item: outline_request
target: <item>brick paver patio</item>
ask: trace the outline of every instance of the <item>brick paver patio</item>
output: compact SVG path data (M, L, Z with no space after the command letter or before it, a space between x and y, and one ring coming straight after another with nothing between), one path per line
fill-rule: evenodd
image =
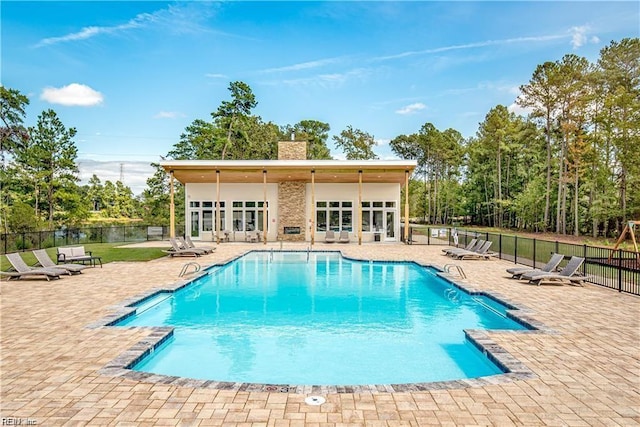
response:
M112 263L87 270L81 275L50 282L42 280L3 281L0 285L1 378L0 411L4 425L20 420L45 425L151 425L336 426L521 425L640 426L640 298L589 285L582 287L560 286L531 286L507 279L504 269L513 264L502 261L460 261L469 278L464 285L504 296L555 332L526 334L490 332L491 338L534 372L534 378L480 386L397 393L373 392L323 394L327 402L319 407L305 404L305 393L275 393L209 389L141 381L100 373L106 365L147 336L150 331L136 328L87 327L114 312L121 302L157 287L174 284L183 265L193 259L162 259L144 263ZM412 260L441 266L451 260L441 255L441 247L379 244L315 245L315 249L338 249L351 257L367 259ZM250 249L265 249L261 244L221 244L215 253L196 260L204 265L230 259ZM307 245L288 244L284 248L304 249Z

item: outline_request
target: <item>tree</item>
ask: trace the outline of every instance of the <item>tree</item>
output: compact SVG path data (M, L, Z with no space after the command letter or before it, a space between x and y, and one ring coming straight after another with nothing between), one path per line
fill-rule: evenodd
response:
M76 162L77 150L73 138L76 133L75 128L66 128L53 110L45 110L38 118L36 126L29 129L30 136L28 145L16 151L15 159L16 163L33 172L36 183L36 188L41 188L44 194L43 200L48 212L47 219L52 229L54 221L54 214L61 200L59 196L61 189L72 193L78 191L76 186L78 169Z
M307 159L326 160L333 159L327 146L327 141L329 136L330 124L314 120L303 120L293 126L289 125L284 126L280 131L280 140L288 140L293 133L297 140L307 140Z
M28 133L23 125L23 121L25 116L25 108L29 103L29 99L17 90L5 88L4 86L0 86L0 119L2 123L0 127L0 158L4 165L5 152L12 152L22 146L28 137Z
M606 115L600 116L614 148L618 167L616 178L619 190L619 196L620 218L622 223L626 223L629 213L628 205L631 194L635 201L635 211L632 215L640 215L640 182L640 163L638 149L640 145L640 38L626 38L618 42L613 42L601 50L598 65L602 73L605 90L605 105ZM628 192L629 184L637 190Z
M104 188L98 176L93 174L88 182L87 191L87 197L89 201L90 205L90 210L95 211L100 211L104 205L103 194Z
M222 148L225 144L222 130L216 128L213 124L200 119L195 119L191 124L186 127L184 132L180 135L180 140L175 144L173 148L167 155L172 158L177 160L196 159L216 159L221 157Z
M374 137L366 132L354 128L350 125L338 135L333 137L337 147L341 149L346 155L346 160L369 160L378 158L372 149L375 145Z
M555 79L556 81L558 70L558 64L553 62L547 62L537 67L530 81L527 85L520 86L521 96L517 98L517 102L520 106L533 109L531 117L543 120L544 128L546 139L546 188L545 197L544 220L543 224L544 228L548 227L550 216L550 205L552 161L552 129L556 114L557 106L557 93Z
M256 107L257 103L251 89L247 84L240 81L230 83L229 90L233 99L230 101L223 101L216 112L211 114L215 122L221 127L226 129L226 140L221 152L221 159L224 160L228 149L232 144L232 137L238 123L250 115L252 109Z

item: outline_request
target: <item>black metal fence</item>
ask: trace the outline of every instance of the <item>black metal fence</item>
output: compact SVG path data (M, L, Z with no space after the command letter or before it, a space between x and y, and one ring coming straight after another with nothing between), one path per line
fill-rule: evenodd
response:
M4 254L14 252L77 244L98 243L132 242L169 239L169 226L133 225L123 225L121 226L69 228L56 230L4 234L0 234L0 253ZM176 230L184 230L184 226L176 226Z
M620 249L616 250L594 246L573 244L485 232L479 232L448 227L410 227L408 243L416 245L422 244L429 245L447 245L454 246L456 237L458 246L465 246L473 237L493 242L490 249L498 258L533 267L540 267L548 261L553 252L565 255L565 262L572 256L584 257L585 261L581 268L581 273L586 276L588 282L635 295L640 295L640 254ZM401 234L404 242L404 229Z

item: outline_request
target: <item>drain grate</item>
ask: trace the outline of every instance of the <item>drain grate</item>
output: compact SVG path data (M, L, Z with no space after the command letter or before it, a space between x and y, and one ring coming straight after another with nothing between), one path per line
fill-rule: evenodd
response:
M326 402L325 398L324 398L320 396L310 396L306 398L305 399L305 403L309 405L316 406L322 405L322 404Z

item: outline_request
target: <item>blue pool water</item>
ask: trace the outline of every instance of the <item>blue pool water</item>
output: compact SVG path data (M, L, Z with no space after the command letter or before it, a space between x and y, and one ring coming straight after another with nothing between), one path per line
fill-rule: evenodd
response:
M310 253L308 261L306 252L277 253L253 252L223 267L219 267L175 293L162 293L138 305L137 314L121 321L118 326L175 326L174 336L153 353L135 366L135 370L200 379L239 382L291 384L346 385L426 382L480 377L502 372L465 339L463 329L524 329L521 325L500 314L505 310L492 300L490 306L456 289L429 269L410 263L385 263L350 261L335 253Z

